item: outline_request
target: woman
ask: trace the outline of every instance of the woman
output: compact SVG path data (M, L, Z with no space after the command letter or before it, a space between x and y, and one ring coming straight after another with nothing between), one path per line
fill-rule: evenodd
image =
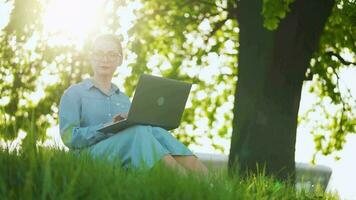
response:
M93 72L93 76L69 87L64 93L60 100L59 119L61 137L65 145L71 149L76 149L85 150L94 156L104 157L105 156L111 160L121 162L124 167L131 166L137 168L145 166L150 168L161 159L167 166L175 168L184 173L188 170L196 171L205 174L208 172L206 168L189 149L176 139L168 132L163 128L144 125L136 125L121 131L115 134L108 135L98 131L105 123L114 122L126 117L131 103L128 96L121 92L117 86L111 83L112 77L117 67L121 65L123 59L121 43L114 35L107 34L97 37L93 43L92 50L91 61Z

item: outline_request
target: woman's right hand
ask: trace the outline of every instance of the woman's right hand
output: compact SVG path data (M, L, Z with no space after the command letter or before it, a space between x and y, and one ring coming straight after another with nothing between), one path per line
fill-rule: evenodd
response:
M120 114L116 114L113 118L113 122L115 122L125 119L127 119L128 113L118 113Z

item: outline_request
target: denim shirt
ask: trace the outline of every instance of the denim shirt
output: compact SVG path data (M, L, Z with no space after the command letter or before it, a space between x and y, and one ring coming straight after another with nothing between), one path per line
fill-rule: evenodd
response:
M69 149L80 149L91 145L112 135L103 133L98 131L105 123L111 122L113 116L119 113L127 113L131 105L129 97L121 91L116 85L112 84L109 94L106 94L94 85L93 81L90 77L81 82L70 86L70 87L65 90L60 100L59 111L59 122L60 134L63 142Z

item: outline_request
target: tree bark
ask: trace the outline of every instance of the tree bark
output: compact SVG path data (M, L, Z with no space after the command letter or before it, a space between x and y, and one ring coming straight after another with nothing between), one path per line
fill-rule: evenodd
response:
M322 31L334 4L334 0L297 0L290 6L291 10L281 22L276 31L269 31L263 27L262 0L239 0L238 4L237 17L240 29L240 41L238 66L239 70L237 85L235 93L233 129L229 159L229 172L235 172L237 166L242 173L249 172L255 173L263 170L268 175L272 175L281 180L294 179L295 165L295 148L297 121L302 85L312 55L318 46Z

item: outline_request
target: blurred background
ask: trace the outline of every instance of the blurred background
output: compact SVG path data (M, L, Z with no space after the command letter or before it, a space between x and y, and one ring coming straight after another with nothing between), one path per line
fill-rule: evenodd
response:
M139 75L145 73L188 81L194 83L186 107L180 127L172 133L195 152L229 155L232 130L233 111L238 70L239 36L240 29L236 20L232 20L230 7L235 7L228 0L214 1L193 1L192 5L184 1L154 1L70 0L0 0L0 129L0 144L14 150L21 148L21 143L26 140L27 130L35 130L37 145L54 146L66 149L61 140L58 128L58 103L63 91L70 85L90 76L91 70L88 60L89 49L92 38L100 33L114 33L121 38L124 49L124 61L114 75L113 82L128 95L132 97ZM344 198L356 200L356 192L353 188L356 179L354 155L356 148L355 124L356 100L356 68L355 27L355 2L350 0L336 2L321 39L320 47L313 56L303 86L298 117L296 152L295 162L320 164L332 167L333 173L327 190L336 191Z

